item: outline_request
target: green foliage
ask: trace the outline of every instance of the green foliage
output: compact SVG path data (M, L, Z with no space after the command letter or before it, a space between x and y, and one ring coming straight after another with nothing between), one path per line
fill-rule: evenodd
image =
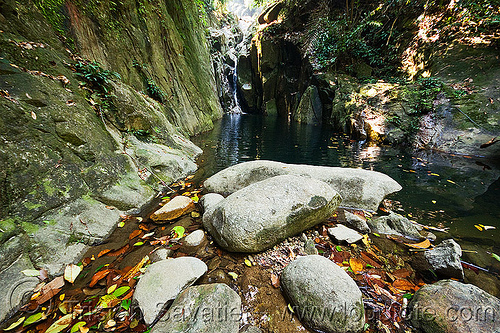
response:
M135 59L133 62L133 67L136 68L139 74L143 80L146 87L146 92L148 96L157 101L164 104L166 96L162 89L158 86L154 79L150 78L153 76L149 72L148 66L144 64L139 64Z
M146 85L146 89L148 96L149 96L157 101L161 103L163 103L165 99L165 95L164 93L154 80L150 79L147 79Z
M426 114L433 110L433 102L436 98L438 93L442 91L443 87L443 83L439 79L431 77L426 78L420 78L416 81L416 85L410 87L407 91L405 96L410 106L410 110L408 110L408 114L413 115L421 115Z
M121 77L118 73L111 71L103 69L99 63L95 62L83 62L79 61L75 66L77 71L76 75L83 79L89 86L89 88L102 92L107 94L108 92L110 81L117 79L121 79Z
M373 68L376 68L383 72L388 68L395 68L394 64L398 61L397 49L393 43L389 43L392 35L396 35L399 33L393 29L386 29L387 19L382 20L377 14L377 10L369 11L363 11L359 8L359 12L354 19L347 13L330 18L320 18L313 28L311 26L310 45L310 49L314 59L316 69L320 69L334 65L341 64L347 65L355 63L356 59L361 60ZM346 67L349 69L353 67Z
M34 2L37 7L51 26L60 34L63 35L65 34L64 27L65 18L63 14L63 5L65 2L65 0L34 0Z

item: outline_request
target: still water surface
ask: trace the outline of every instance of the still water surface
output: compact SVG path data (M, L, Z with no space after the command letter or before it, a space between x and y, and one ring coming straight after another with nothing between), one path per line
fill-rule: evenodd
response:
M496 251L500 251L500 167L491 162L468 157L461 157L434 153L426 151L410 153L389 147L368 145L352 141L325 128L294 123L287 123L284 119L242 114L244 115L227 115L215 125L214 130L192 138L193 142L203 149L204 153L199 160L200 169L197 176L204 179L227 167L241 162L262 159L278 161L288 163L350 167L380 171L389 175L403 186L403 190L389 198L399 201L402 209L399 213L409 216L420 223L450 228L449 233L459 241L486 246ZM494 225L497 229L480 232L473 224ZM450 235L437 235L446 238Z

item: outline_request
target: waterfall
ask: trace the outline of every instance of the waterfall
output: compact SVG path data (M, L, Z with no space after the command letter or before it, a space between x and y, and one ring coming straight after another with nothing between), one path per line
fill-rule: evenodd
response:
M224 19L224 26L218 29L212 28L209 29L212 42L212 54L218 87L220 100L225 112L234 114L243 113L238 99L238 59L241 53L246 47L250 39L247 37L250 32L252 26L256 21L256 17L260 12L261 8L251 8L253 0L229 0L226 4L226 8L232 17L229 16Z

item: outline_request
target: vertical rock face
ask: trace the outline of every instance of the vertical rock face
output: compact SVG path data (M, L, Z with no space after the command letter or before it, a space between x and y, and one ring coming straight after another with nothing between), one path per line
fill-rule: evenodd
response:
M156 88L162 91L162 99L168 109L169 120L187 134L191 135L210 129L214 120L220 117L221 109L217 96L217 90L204 30L200 28L208 18L201 15L197 6L186 0L158 1L153 2L126 0L116 4L111 1L102 1L96 4L90 2L84 6L69 0L62 9L68 13L67 21L70 28L69 36L74 39L76 48L83 57L99 62L105 67L120 73L124 81L136 89L150 92Z
M293 115L294 120L300 123L312 124L316 125L321 124L322 120L322 116L323 110L322 103L320 99L317 87L312 85L307 88L302 96L299 104Z
M196 170L195 158L201 151L184 136L212 128L212 121L221 115L209 54L197 7L187 0L161 1L25 1L1 0L0 5L0 163L0 229L5 232L0 233L0 276L11 276L2 273L22 256L37 268L47 268L50 274L59 274L66 264L76 262L89 245L101 242L109 235L124 210L139 207L149 199L158 185L158 176L167 184ZM99 62L87 75L105 85L102 94L90 91L89 80L75 74L75 62L84 60L69 52L70 48L86 59ZM14 284L24 282L18 273L8 282ZM121 79L114 79L113 71L120 73Z

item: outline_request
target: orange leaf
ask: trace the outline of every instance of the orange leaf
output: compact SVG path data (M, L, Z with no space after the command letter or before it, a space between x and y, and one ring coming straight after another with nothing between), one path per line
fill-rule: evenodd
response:
M405 291L412 291L415 287L412 283L407 280L403 279L399 279L393 282L393 287L400 290Z
M101 251L100 251L98 255L96 256L99 258L111 251L111 249L106 249Z
M271 274L270 279L271 277L271 283L273 287L278 288L280 287L280 283L279 278L276 274L272 273Z
M351 268L355 273L362 272L364 267L364 263L362 260L355 258L351 258L349 262Z
M118 256L125 253L130 247L130 246L131 245L127 244L121 248L117 250L111 251L106 254L109 256Z
M131 298L135 290L133 288L122 298L120 299L125 300Z
M406 245L412 248L422 249L426 249L430 247L431 245L430 241L427 239L422 242L414 244L405 243L405 245Z
M138 236L142 233L142 230L138 229L136 230L134 230L129 236L129 238L130 240Z
M105 269L105 270L97 272L92 278L89 284L89 287L94 287L97 282L107 276L111 271L110 269Z

